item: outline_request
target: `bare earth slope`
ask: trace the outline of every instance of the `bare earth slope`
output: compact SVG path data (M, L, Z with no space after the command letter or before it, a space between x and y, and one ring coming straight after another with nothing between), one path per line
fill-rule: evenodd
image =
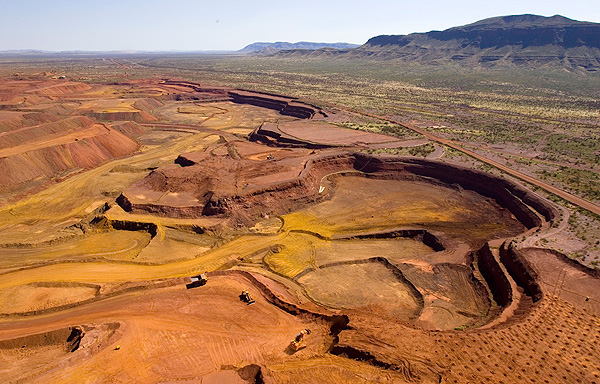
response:
M55 177L55 182L36 192L9 197L0 209L0 372L5 382L43 383L321 383L600 383L598 275L557 252L525 246L527 237L558 230L559 213L554 204L512 180L475 169L414 157L366 154L360 150L402 148L412 143L383 135L344 129L335 124L341 117L291 97L214 87L178 80L133 80L109 85L41 80L7 81L3 87L0 144L7 180ZM135 121L143 112L153 117L142 124Z

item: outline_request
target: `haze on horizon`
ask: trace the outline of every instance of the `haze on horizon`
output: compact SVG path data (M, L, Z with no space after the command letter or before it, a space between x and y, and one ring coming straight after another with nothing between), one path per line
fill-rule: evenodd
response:
M489 17L527 13L549 16L557 14L576 20L600 22L600 3L596 0L576 0L569 2L553 0L532 0L527 2L515 0L493 3L468 0L449 2L442 0L430 0L418 3L413 1L374 0L370 2L356 0L338 1L317 1L313 0L280 2L264 0L246 1L240 0L208 1L178 0L120 0L90 1L0 0L0 51L29 49L53 51L81 50L90 51L132 50L155 51L238 50L254 42L297 41L363 43L373 36L384 34L405 34L438 30L471 23Z

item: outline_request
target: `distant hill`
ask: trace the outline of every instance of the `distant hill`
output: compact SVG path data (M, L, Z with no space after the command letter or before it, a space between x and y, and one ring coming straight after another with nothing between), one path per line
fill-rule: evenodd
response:
M291 42L257 42L246 46L237 52L244 53L250 53L262 51L265 53L275 53L280 50L290 50L294 49L313 50L324 48L346 49L359 47L359 44L341 43L342 42L334 43L306 42L289 43Z
M583 68L590 71L600 71L600 23L580 22L559 15L548 17L533 15L517 15L490 18L467 25L448 29L443 31L435 31L405 35L383 35L371 38L363 45L355 49L329 50L319 50L311 52L283 51L275 53L279 56L338 56L352 58L367 58L397 59L405 61L435 64L454 62L472 66L490 66L513 65L537 67L544 66L561 66L567 68Z

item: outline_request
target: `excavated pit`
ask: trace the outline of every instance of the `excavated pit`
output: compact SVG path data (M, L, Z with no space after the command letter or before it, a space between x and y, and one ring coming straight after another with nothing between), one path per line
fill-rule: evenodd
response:
M47 348L45 347L55 348L66 353L74 352L78 349L85 333L81 327L68 327L48 332L7 340L0 340L0 351L8 351L25 348L31 349L34 348Z
M220 216L230 218L233 222L249 226L263 217L284 215L284 230L297 240L279 245L276 252L269 252L264 260L269 270L299 284L312 301L327 308L349 310L368 310L433 329L479 326L492 319L511 303L512 294L508 278L484 246L492 238L514 236L555 218L557 210L535 195L510 181L475 170L428 160L390 156L374 156L345 151L306 152L303 148L281 150L247 142L230 142L210 147L207 151L180 155L174 165L157 169L122 193L116 201L128 212L146 212L174 218L196 218L204 216ZM399 238L412 239L429 247L409 256L393 250L394 243L385 243ZM381 216L388 200L408 198L405 209L401 204L387 204L390 212ZM506 268L521 286L523 278L510 265ZM332 253L331 248L349 249L343 256ZM383 253L379 258L368 254L380 248ZM472 254L476 254L477 263L473 263ZM354 197L356 190L364 191ZM526 293L536 295L530 288Z
M72 326L15 338L0 340L0 368L7 377L20 375L22 381L35 380L36 376L61 365L66 360L73 362L80 360L102 351L116 337L121 323L104 323L102 324L91 324ZM6 364L12 360L13 364Z
M404 275L401 270L391 264L384 258L372 258L368 260L340 262L323 265L316 269L308 270L295 277L296 281L305 287L307 295L314 301L327 308L336 309L359 309L368 310L370 303L376 302L380 304L388 315L402 321L410 321L418 318L423 308L424 301L420 292Z
M120 206L127 211L153 213L166 216L186 218L217 215L226 215L248 223L262 214L281 215L328 197L323 191L321 181L326 175L344 172L359 172L370 177L391 180L431 180L450 186L458 186L492 199L503 208L508 209L526 228L533 228L541 225L542 221L538 213L547 221L553 221L558 211L532 193L505 179L495 177L480 171L428 160L387 156L373 156L350 152L307 155L299 150L291 151L289 155L260 161L250 160L248 156L235 160L230 154L232 145L228 145L227 152L223 155L204 153L199 156L180 156L177 163L188 165L184 167L171 166L157 169L144 179L124 191L117 200ZM268 146L261 151L270 152Z
M509 240L498 249L499 239L512 238L555 219L557 214L553 207L519 185L486 173L433 161L389 156L371 156L339 148L366 148L371 144L396 146L396 141L353 131L349 133L321 122L289 121L287 116L276 125L265 123L250 136L269 145L244 142L223 132L221 144L212 144L204 152L184 153L170 166L159 168L118 166L112 172L153 171L147 178L124 190L117 202L128 212L157 215L148 219L120 212L109 214L106 206L71 227L83 238L40 245L10 243L5 247L13 256L40 254L51 246L68 256L47 269L49 279L63 278L63 268L73 261L81 262L82 276L111 263L137 272L161 269L170 276L186 276L209 271L209 284L192 290L180 290L189 278L94 284L38 281L0 292L5 298L26 297L34 290L55 302L41 308L14 309L0 315L3 322L37 320L88 311L82 305L106 311L102 301L131 292L131 324L141 349L115 348L107 354L130 356L164 372L193 372L174 381L191 380L195 369L210 361L202 382L282 382L281 377L303 382L314 380L313 373L358 368L363 379L367 368L376 377L407 382L445 382L446 377L472 377L465 367L479 371L506 358L501 352L528 350L520 340L537 340L538 354L557 351L544 335L537 338L538 322L546 322L546 328L565 323L536 310L543 307L542 274ZM102 350L91 342L94 331L106 346L105 328L92 330L84 326L0 341L1 360L15 363L0 368L11 377L37 379L38 372L55 372L91 351ZM324 115L318 108L287 97L221 88L207 88L191 82L167 80L159 83L170 88L157 92L157 101L190 100L198 103L232 102L269 108L284 115L305 119ZM261 296L278 312L294 315L290 338L305 321L321 328L320 351L310 347L284 357L273 366L272 353L284 351L287 331L266 351L256 351L270 326L256 327L250 343L239 344L239 335L225 340L223 336L259 322L279 324L277 317L268 321L252 313L267 307ZM171 328L178 315L199 332L157 330L164 318ZM115 123L110 128L135 137L151 124ZM198 242L197 247L169 247L208 233L215 236L215 242ZM96 119L140 118L128 112L88 113ZM258 305L242 306L237 297L241 289L250 289ZM36 266L27 264L5 274L35 272ZM104 256L104 244L118 242L123 245L107 249L122 256ZM64 251L75 244L88 254L84 259L72 252ZM229 312L244 307L235 315L214 319L216 311ZM146 316L152 327L145 333L137 319ZM584 316L571 311L566 320L576 322ZM202 307L208 297L219 298L210 306ZM324 382L348 382L333 375ZM194 305L202 310L185 319ZM150 111L152 105L136 105L137 109ZM159 347L151 359L148 346ZM199 352L204 344L212 344L211 350ZM558 306L550 305L545 310L554 312ZM67 291L82 297L64 296ZM509 365L511 376L516 357ZM45 92L67 91L59 88ZM96 263L87 271L89 261ZM174 303L183 298L183 306Z

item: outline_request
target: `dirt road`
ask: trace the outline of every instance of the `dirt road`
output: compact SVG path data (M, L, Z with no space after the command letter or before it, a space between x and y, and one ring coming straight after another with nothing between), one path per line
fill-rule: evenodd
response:
M110 132L110 130L103 124L93 124L91 127L79 130L75 132L55 137L50 137L37 141L28 142L28 143L11 147L0 149L0 157L6 157L18 155L27 152L49 147L53 147L71 143L79 140L96 137L96 136Z
M147 292L126 294L48 315L0 321L0 340L31 334L36 334L74 325L121 323L118 334L102 345L93 344L93 332L86 336L92 344L85 344L68 356L70 364L65 367L64 360L46 361L44 353L32 353L24 357L28 362L28 369L6 372L2 379L11 382L26 378L36 382L106 382L110 381L146 383L191 381L227 369L222 366L242 367L247 364L282 363L295 358L285 351L289 341L300 329L310 328L311 335L301 356L323 355L331 340L327 325L294 316L270 304L250 282L239 276L213 277L207 286L188 290L182 285ZM244 288L249 291L256 303L250 306L240 301L239 294ZM34 338L23 340L33 351L39 351Z
M356 112L358 113L367 116L391 122L412 130L423 135L430 140L447 146L457 150L489 165L491 165L509 174L522 180L537 186L566 200L578 206L596 214L600 215L600 206L599 206L579 197L518 171L508 167L502 164L465 148L452 140L442 138L427 131L413 125L405 123L386 117L365 112Z

